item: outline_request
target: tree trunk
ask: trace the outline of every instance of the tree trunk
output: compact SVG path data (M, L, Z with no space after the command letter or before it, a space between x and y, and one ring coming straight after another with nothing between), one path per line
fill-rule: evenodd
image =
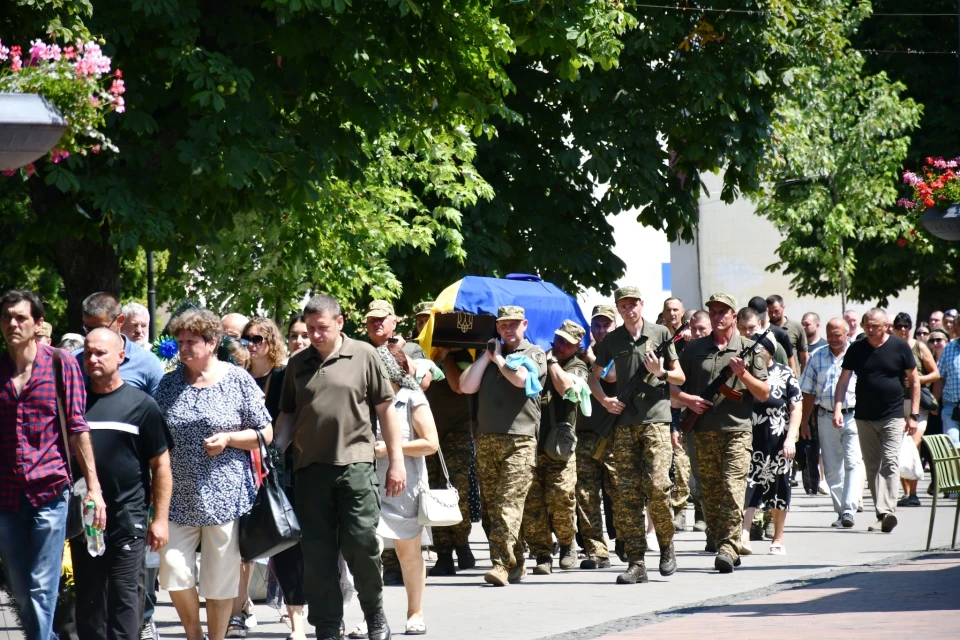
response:
M928 321L931 312L938 310L943 311L960 307L960 284L947 285L930 283L921 280L918 286L919 291L918 300L918 321Z
M67 319L69 330L82 333L82 301L91 294L98 292L107 292L119 297L120 293L120 268L119 259L113 246L108 243L109 232L104 225L101 229L101 242L96 243L88 239L65 237L54 241L50 257L63 281L67 300Z

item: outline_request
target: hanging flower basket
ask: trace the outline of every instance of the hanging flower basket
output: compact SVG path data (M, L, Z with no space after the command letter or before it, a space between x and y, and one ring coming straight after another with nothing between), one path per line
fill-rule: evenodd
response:
M920 222L929 233L936 237L950 241L960 241L960 176L956 171L960 162L960 158L950 160L928 157L920 173L905 171L902 180L913 188L913 199L902 198L898 201L899 205L909 210L923 211Z

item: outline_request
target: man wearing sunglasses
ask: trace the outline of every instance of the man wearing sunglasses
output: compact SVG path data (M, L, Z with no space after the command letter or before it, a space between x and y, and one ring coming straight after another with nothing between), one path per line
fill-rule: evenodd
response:
M152 352L138 346L120 332L125 320L118 299L110 293L98 292L87 297L82 304L82 328L85 335L98 328L106 328L119 334L124 343L123 350L126 356L120 366L120 377L126 383L153 396L164 374L163 368L159 360ZM72 353L78 360L82 359L84 349L80 348Z

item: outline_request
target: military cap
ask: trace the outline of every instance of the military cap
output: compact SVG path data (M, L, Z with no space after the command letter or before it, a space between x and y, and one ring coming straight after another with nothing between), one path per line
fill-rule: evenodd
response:
M586 332L580 325L570 320L565 320L559 329L555 331L555 334L561 337L571 344L580 344Z
M725 305L731 308L736 313L738 310L737 301L733 295L726 293L714 293L709 299L704 306L709 306L710 303L717 302Z
M592 308L591 320L596 317L604 317L616 322L617 314L615 307L610 305L597 305Z
M385 300L373 300L369 305L365 318L383 318L394 314L394 310L391 304Z
M642 299L640 291L638 287L630 286L625 286L615 290L614 295L614 301L617 302L624 298L635 298L639 300Z
M36 334L39 337L52 337L52 333L53 329L51 324L47 322L43 322L39 328L37 329Z
M428 300L429 301L424 301L417 304L414 309L414 314L419 315L430 314L434 305L434 301Z
M525 311L521 306L509 305L507 306L503 306L498 309L497 321L504 320L525 320Z

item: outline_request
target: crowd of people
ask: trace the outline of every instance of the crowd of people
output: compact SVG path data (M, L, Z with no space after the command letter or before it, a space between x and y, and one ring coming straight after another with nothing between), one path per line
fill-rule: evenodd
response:
M920 454L922 434L938 429L960 446L960 327L955 310L934 313L914 328L911 317L876 308L828 320L824 332L815 312L790 320L781 296L755 297L742 308L730 294L716 293L698 310L670 297L653 323L637 287L625 286L591 312L587 328L568 318L557 328L548 351L528 341L526 309L510 304L497 310L497 337L476 350L439 348L416 341L434 309L430 300L417 305L414 336L399 336L394 308L384 299L369 303L363 339L347 336L340 304L330 296L315 295L283 331L272 319L189 307L172 316L166 330L177 342L177 357L163 363L151 349L147 308L100 291L83 301L81 333L64 333L55 348L42 301L31 291L11 290L0 296L0 323L7 351L0 355L0 561L28 640L50 639L72 494L77 494L104 535L105 553L91 556L83 534L68 540L73 559L79 639L160 638L153 618L158 588L168 591L189 640L244 637L257 625L249 595L252 565L241 558L239 522L257 497L261 456L268 456L301 524L302 541L269 559L285 605L291 640L306 639L305 606L318 638L390 638L383 606L383 584L403 584L407 592L406 634L424 635L423 597L427 576L449 576L478 564L469 546L471 474L476 474L491 566L482 579L499 588L524 580L529 557L536 575L562 571L610 569L610 545L627 567L614 577L618 584L646 583L648 538L659 548L658 573L670 577L678 568L673 535L687 529L687 505L720 573L733 573L756 540L770 539L770 554L786 554L785 524L799 467L805 492L830 494L838 528L854 528L866 480L876 513L869 531L893 532L898 507L919 506L918 478L901 477L901 456ZM451 526L425 526L419 515L426 490L455 487L462 521ZM357 600L360 622L345 626L345 609ZM206 633L201 624L200 599L206 601ZM422 550L437 553L428 570Z

